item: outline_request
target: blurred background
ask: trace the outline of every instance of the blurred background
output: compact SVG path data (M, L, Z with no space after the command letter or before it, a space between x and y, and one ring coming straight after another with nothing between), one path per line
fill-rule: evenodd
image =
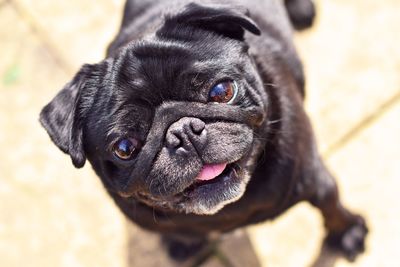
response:
M144 261L159 261L157 266L167 266L157 244L157 237L128 224L107 195L88 164L81 170L74 169L69 158L56 148L38 122L38 115L42 107L68 82L83 63L96 63L104 57L106 47L118 29L122 14L123 0L73 0L65 1L43 0L0 0L0 267L26 266L50 267L59 266L151 266ZM306 107L313 122L321 152L331 170L336 175L344 203L367 218L370 230L365 253L353 264L325 250L322 244L324 234L321 215L308 204L297 205L277 220L257 225L232 235L237 247L225 248L224 256L209 261L206 266L399 266L398 253L400 245L400 209L398 205L400 182L400 1L396 0L324 0L316 2L318 17L312 30L295 34L295 41L305 66L307 81L307 94Z

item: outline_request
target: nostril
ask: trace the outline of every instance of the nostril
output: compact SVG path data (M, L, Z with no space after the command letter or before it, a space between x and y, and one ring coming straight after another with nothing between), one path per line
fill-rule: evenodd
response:
M192 120L190 123L191 128L193 132L194 133L200 135L205 128L205 123L203 121L199 120Z
M180 146L181 146L182 142L181 140L176 134L169 132L166 139L167 147L172 148L176 148Z
M206 143L207 135L206 124L202 120L195 118L190 118L184 117L170 125L167 131L165 139L165 145L170 151L175 153L178 155L186 155L189 153L195 153L201 151Z
M177 155L184 156L188 154L188 149L187 151L184 147L180 147L178 148L177 148L175 152Z

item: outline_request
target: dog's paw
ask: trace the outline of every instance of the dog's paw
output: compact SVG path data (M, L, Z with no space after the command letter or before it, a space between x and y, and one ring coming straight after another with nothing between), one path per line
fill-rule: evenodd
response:
M364 219L360 216L356 216L354 220L344 231L340 232L329 232L327 236L325 241L329 246L342 252L349 261L354 261L358 254L362 253L365 249L365 240L368 230Z
M315 11L315 7L312 1L310 0L285 0L285 6L289 16L291 22L293 26L296 30L303 30L312 26L315 16L316 12Z

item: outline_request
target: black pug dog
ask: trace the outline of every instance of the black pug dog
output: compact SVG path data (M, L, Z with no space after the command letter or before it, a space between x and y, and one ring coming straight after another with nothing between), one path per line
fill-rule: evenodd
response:
M287 0L283 3L275 0L232 1L193 0L189 1L127 0L121 30L108 49L107 58L98 64L84 65L76 75L41 112L40 121L56 145L71 156L73 164L79 168L88 159L110 195L126 216L139 225L162 234L172 257L184 259L206 244L209 236L230 231L237 228L274 218L299 201L309 201L322 212L327 230L327 240L351 259L363 250L367 228L362 217L345 209L340 202L334 178L325 167L318 152L309 120L303 109L304 81L302 67L292 42L292 31L289 19L298 30L309 26L314 16L313 4L308 0Z

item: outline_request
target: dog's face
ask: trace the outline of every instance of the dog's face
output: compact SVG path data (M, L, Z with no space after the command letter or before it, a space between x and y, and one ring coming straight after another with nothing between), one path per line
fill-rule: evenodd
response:
M254 167L254 160L258 155L262 145L255 136L266 118L266 96L254 63L249 55L247 45L243 39L244 29L258 34L257 26L242 12L228 7L202 6L191 4L178 13L166 18L164 23L154 35L139 41L129 43L99 64L83 66L81 70L41 112L41 121L54 142L65 152L70 154L76 167L82 167L87 157L109 191L125 198L132 198L155 208L198 214L213 214L227 204L241 198Z

